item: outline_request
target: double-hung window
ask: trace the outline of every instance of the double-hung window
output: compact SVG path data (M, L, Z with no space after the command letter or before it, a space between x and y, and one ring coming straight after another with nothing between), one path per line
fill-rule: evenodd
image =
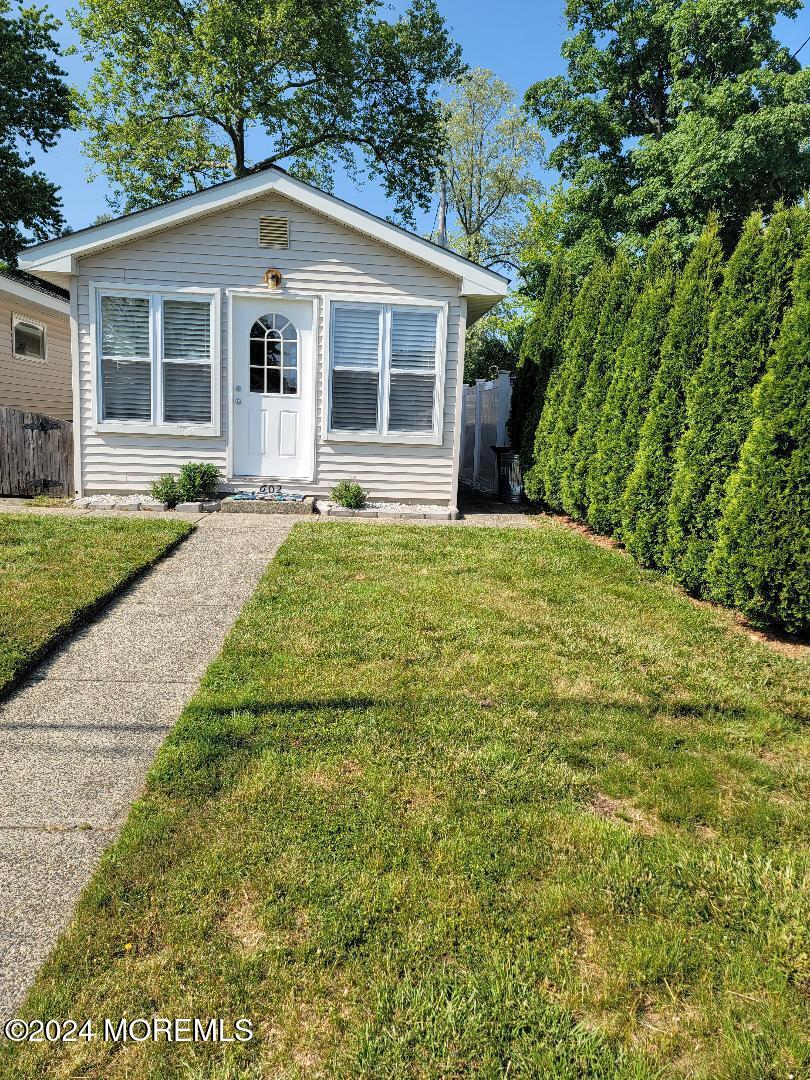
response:
M433 307L335 302L331 314L331 367L329 432L339 437L350 438L353 433L362 438L376 437L393 441L437 441L440 437L440 391L442 309Z
M97 305L99 365L99 422L103 427L124 430L160 430L179 433L217 434L217 373L215 367L215 298L211 295L120 292L99 292Z

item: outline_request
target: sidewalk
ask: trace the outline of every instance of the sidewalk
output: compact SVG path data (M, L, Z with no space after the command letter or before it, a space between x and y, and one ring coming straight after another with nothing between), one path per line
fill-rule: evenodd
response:
M0 1018L12 1017L37 969L70 919L76 899L90 877L101 854L118 833L156 753L279 546L299 518L216 514L203 517L195 534L112 604L103 615L67 642L0 707Z

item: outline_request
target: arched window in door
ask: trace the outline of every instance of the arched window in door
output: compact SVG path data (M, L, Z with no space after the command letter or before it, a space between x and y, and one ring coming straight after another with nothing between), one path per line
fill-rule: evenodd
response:
M258 394L278 394L295 395L298 391L298 331L294 324L284 316L274 313L269 313L256 320L250 331L250 392Z

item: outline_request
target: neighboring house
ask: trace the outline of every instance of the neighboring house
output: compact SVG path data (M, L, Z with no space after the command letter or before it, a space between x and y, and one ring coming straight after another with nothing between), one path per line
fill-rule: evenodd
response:
M69 289L73 330L77 488L80 493L145 490L156 477L189 461L214 461L231 488L275 481L291 491L325 495L340 479L355 478L376 498L456 504L465 328L506 295L507 279L296 179L275 167L27 249L19 258L24 269Z
M67 420L73 419L71 360L68 293L65 289L49 284L27 274L11 270L0 270L0 406L41 413Z

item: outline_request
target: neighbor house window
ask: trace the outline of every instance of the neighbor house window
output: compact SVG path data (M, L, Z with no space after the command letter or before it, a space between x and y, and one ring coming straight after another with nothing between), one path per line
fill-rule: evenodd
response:
M46 331L43 325L28 320L22 317L14 316L13 321L13 351L15 355L29 359L46 360Z
M101 391L100 419L104 422L138 423L155 428L210 428L213 422L215 391L213 355L213 301L208 297L152 294L144 295L101 294L99 304L100 331L99 336Z
M439 313L437 309L340 303L334 306L332 315L331 366L331 406L330 429L335 432L374 433L387 436L406 435L433 435L437 429L436 411L439 346Z

